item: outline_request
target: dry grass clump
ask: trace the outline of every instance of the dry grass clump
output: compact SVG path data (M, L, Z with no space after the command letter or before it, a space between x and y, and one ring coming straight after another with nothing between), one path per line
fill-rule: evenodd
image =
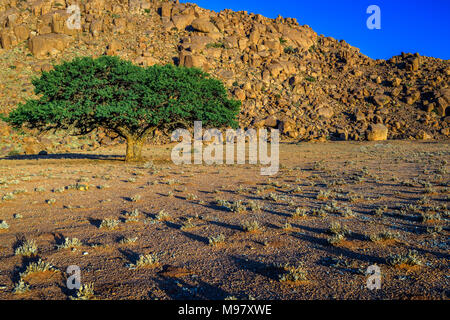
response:
M242 223L242 229L246 232L255 233L253 232L258 232L263 230L263 227L260 225L258 221L246 221Z
M226 238L225 237L223 234L218 234L220 235L210 237L208 238L210 246L216 246L224 243Z
M92 283L87 283L89 284L85 284L81 285L77 292L77 293L76 297L70 297L72 301L73 300L90 300L94 299L94 284Z
M36 262L32 262L28 264L25 271L20 274L20 278L23 278L31 274L49 271L54 272L58 272L58 270L49 263L45 262L40 259Z
M140 255L138 260L133 264L129 264L128 267L129 269L133 270L145 267L153 267L158 265L159 263L159 259L157 255L155 254L147 254L145 255Z
M167 221L171 220L171 218L170 214L165 211L166 210L161 210L156 216L156 220L161 221Z
M137 222L139 221L140 211L137 209L132 210L134 211L128 212L127 212L124 214L125 218L125 222L128 223L133 222Z
M339 243L344 240L346 236L350 234L350 230L346 227L341 225L341 224L335 222L330 225L330 227L328 231L332 236L326 240L332 245L335 245Z
M77 238L65 238L63 243L59 245L57 245L57 249L59 250L64 249L74 249L79 247L82 246L82 242Z
M22 279L21 278L17 284L15 284L15 285L12 292L15 294L23 294L29 291L30 290L30 286Z
M279 281L282 282L296 282L303 281L307 279L307 272L301 266L295 267L288 264L287 264L282 267L284 271L284 273L279 275Z
M416 250L409 250L407 254L398 254L392 255L387 258L387 263L392 266L400 266L404 265L409 266L421 266L422 264L419 254Z
M6 221L2 220L0 222L0 230L4 230L9 229L9 225Z
M27 257L30 257L36 255L38 249L35 241L33 240L24 240L21 244L20 246L15 249L15 255L19 255Z
M115 219L109 218L102 220L99 227L101 229L106 229L113 230L117 228L120 222L118 222L120 221Z

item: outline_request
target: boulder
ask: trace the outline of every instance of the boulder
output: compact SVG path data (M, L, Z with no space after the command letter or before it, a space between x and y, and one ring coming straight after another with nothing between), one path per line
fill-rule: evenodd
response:
M329 107L319 107L321 108L317 109L317 115L322 118L329 119L333 117L334 113L333 109Z
M218 32L218 30L214 24L207 18L199 18L192 21L191 26L197 31L205 33L214 33Z
M29 41L29 46L32 53L36 58L41 59L48 57L48 55L54 55L60 53L66 49L70 41L70 37L66 35L62 34L55 34L51 33L51 34L40 35L32 37Z
M184 30L188 26L195 20L195 16L193 15L189 15L179 14L181 15L176 15L172 17L172 21L175 27L179 30Z
M382 141L387 140L388 132L388 130L386 126L382 124L372 124L368 129L366 133L367 135L367 140L370 141Z

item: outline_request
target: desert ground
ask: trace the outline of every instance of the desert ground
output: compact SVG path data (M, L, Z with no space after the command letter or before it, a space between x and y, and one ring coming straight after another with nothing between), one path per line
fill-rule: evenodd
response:
M148 162L128 164L123 161L124 147L101 148L94 151L69 154L5 157L0 162L0 299L218 299L296 300L306 299L448 299L450 293L449 254L449 142L385 141L282 144L280 152L281 169L275 177L260 176L260 166L244 165L174 165L170 159L171 146L148 146L145 152ZM84 290L69 290L66 285L67 266L79 265ZM366 269L375 264L381 269L381 290L368 290Z

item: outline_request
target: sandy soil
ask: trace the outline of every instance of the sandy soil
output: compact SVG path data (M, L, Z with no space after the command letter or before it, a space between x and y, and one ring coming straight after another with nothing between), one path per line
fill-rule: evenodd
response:
M258 166L243 165L225 166L175 166L170 161L171 146L149 147L145 153L154 163L127 164L122 161L123 148L97 150L91 153L26 157L0 160L0 220L6 221L10 228L0 229L0 299L68 299L77 295L66 287L66 267L77 264L81 269L82 283L94 283L94 299L253 299L447 299L450 293L449 262L449 142L389 142L379 143L340 143L281 145L282 170L274 177L261 177ZM30 289L22 293L12 293L28 264L40 259L51 264L57 271L35 272L21 278ZM372 291L366 287L368 267L375 264L382 269L381 289ZM328 241L332 234L329 229L334 222L349 230L344 239L333 244ZM35 240L38 250L28 258L14 252L26 240ZM129 268L143 254L157 254L158 263L140 268ZM287 264L299 268L304 277L296 281L281 281ZM406 255L409 250L416 250L416 261L391 263L392 254ZM241 200L246 212L234 212L221 205L219 200L231 202ZM74 249L58 249L65 238L78 238L82 245ZM120 221L114 230L99 227L107 217ZM257 221L261 228L253 232L244 232L243 223ZM224 235L224 242L214 246L210 245L209 238ZM394 236L375 241L374 235L389 232ZM139 215L133 220L126 213L139 209ZM294 216L297 209L299 213L304 212L304 216ZM253 201L254 210L250 209L249 201ZM123 239L135 240L125 244Z

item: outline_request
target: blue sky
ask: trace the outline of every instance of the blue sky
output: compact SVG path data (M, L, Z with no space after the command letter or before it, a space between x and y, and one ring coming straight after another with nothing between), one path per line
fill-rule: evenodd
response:
M450 0L317 0L278 0L274 1L262 0L197 0L181 1L195 3L201 7L213 10L218 12L224 9L231 9L235 11L245 10L249 12L258 13L274 19L279 13L284 17L296 17L301 25L306 24L310 26L319 34L330 36L339 40L344 39L350 44L361 49L362 53L374 59L387 59L402 52L417 52L422 55L435 57L443 59L450 59ZM370 5L378 5L381 10L381 30L368 30L366 22L370 15L365 12Z

